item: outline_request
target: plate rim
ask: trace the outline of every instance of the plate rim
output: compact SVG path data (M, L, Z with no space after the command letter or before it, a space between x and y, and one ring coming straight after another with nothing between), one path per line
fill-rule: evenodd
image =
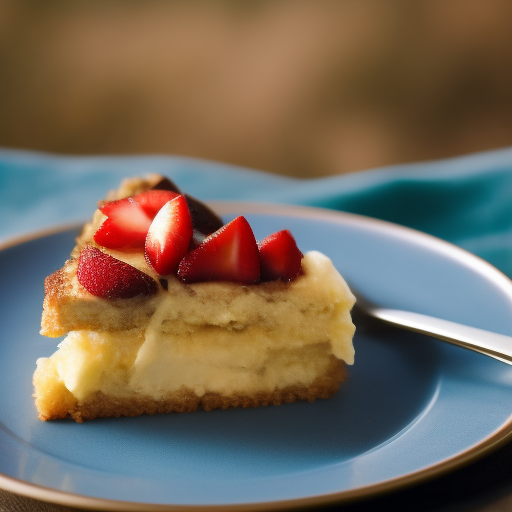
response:
M49 488L7 475L0 472L0 489L45 502L94 510L131 511L140 510L181 512L229 510L251 511L276 510L285 510L290 508L351 502L361 499L379 496L387 492L396 491L441 476L475 461L497 449L508 441L512 434L512 410L506 421L478 442L462 452L412 472L386 480L352 489L327 494L273 501L233 504L207 505L184 505L165 503L152 503L134 502L87 496ZM408 239L413 237L415 242L425 245L435 244L436 248L477 270L501 289L512 299L512 280L501 271L482 258L452 243L415 229L388 221L363 215L320 207L278 203L231 201L205 201L220 215L247 214L290 216L336 222L344 218L353 224L379 228ZM61 224L8 238L0 243L0 251L58 234L73 230L79 230L87 221Z

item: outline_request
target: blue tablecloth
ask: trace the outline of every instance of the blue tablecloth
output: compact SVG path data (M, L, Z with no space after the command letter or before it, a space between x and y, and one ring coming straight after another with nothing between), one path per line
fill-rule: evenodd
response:
M205 200L241 200L298 204L331 208L380 218L420 230L452 242L482 257L512 277L512 148L446 160L396 166L344 175L308 180L293 179L226 165L191 159L161 156L119 157L67 157L22 151L0 150L0 242L41 229L87 220L100 199L111 189L116 188L123 177L156 172L167 175L189 193ZM346 506L346 510L357 512L372 510L494 510L493 504L512 506L512 447L510 443L497 452L452 474L398 493ZM5 510L63 510L0 490L0 509Z
M88 219L98 200L109 190L117 187L123 177L156 172L166 174L187 192L205 200L242 200L298 204L323 207L376 217L417 229L450 241L486 259L508 275L512 277L512 147L453 159L391 167L317 179L294 179L227 165L192 159L161 156L119 157L67 157L23 151L0 150L0 240L48 227Z

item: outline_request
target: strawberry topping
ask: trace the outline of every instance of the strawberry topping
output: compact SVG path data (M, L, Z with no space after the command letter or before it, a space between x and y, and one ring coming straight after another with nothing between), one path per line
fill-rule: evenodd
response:
M223 223L222 219L212 210L202 202L195 198L187 194L184 194L190 211L194 231L205 236L210 234L222 227ZM181 192L174 182L165 177L164 177L154 185L152 190L171 191L181 194Z
M111 249L127 249L140 248L144 246L146 235L151 223L151 219L139 203L130 198L127 198L119 200L100 204L99 210L107 217L98 229L94 235L95 242L104 247Z
M193 231L191 218L186 199L183 195L179 195L165 204L156 215L149 229L146 240L145 247L145 255L148 262L159 275L166 275L175 273L181 260L185 255L188 250L190 242L192 238Z
M301 252L298 248L295 240L288 230L282 230L271 235L261 241L259 245L261 281L270 281L280 279L284 281L289 281L297 277L301 270L301 261L303 256Z
M179 193L166 190L150 190L133 196L133 200L139 204L151 220L154 218L162 207L169 201L180 195Z
M107 217L94 235L94 241L105 248L124 250L135 249L144 247L147 233L153 219L164 204L178 195L172 191L150 190L150 191L120 200L100 203L99 209Z
M152 295L157 292L158 286L155 280L148 275L130 265L108 255L95 247L88 245L81 250L78 261L77 276L79 283L89 292L98 297L107 299L130 298L138 296Z
M255 284L259 279L259 258L258 247L250 225L244 217L239 216L206 238L198 247L187 254L180 263L178 270L178 278L187 283L206 281L228 281L246 284Z
M94 235L95 242L104 247L109 249L126 250L139 249L144 247L148 231L152 221L160 210L166 203L180 195L179 193L171 190L157 189L152 189L137 195L119 200L99 203L99 209L107 217ZM220 228L223 224L222 220L208 207L203 203L185 194L186 201L190 214L195 238L201 241L206 236Z
M164 279L173 274L186 283L210 281L228 281L246 284L278 280L287 282L297 277L301 271L302 254L290 232L285 230L274 233L258 244L247 220L241 216L224 225L222 219L203 203L186 194L181 194L175 184L163 178L153 189L120 200L100 203L99 208L106 217L94 235L94 242L108 249L143 251L148 265ZM149 276L91 246L82 250L79 258L78 277L83 286L95 295L107 298L116 298L150 294L157 292L158 284Z

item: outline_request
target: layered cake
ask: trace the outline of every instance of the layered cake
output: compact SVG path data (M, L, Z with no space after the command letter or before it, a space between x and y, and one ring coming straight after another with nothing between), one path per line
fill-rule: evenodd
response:
M354 330L350 314L355 298L328 257L315 251L302 254L289 230L276 232L257 242L246 218L240 216L225 224L207 205L183 193L168 179L154 175L146 178L126 180L100 204L91 221L84 228L65 266L46 279L41 334L52 337L66 336L51 357L38 359L34 377L35 401L41 421L70 417L79 422L94 418L268 405L330 397L337 391L355 357L352 341Z

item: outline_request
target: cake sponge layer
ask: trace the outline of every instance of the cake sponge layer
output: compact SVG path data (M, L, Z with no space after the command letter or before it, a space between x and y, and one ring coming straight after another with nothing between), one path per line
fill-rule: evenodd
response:
M290 283L275 281L248 286L227 282L207 282L187 285L175 278L169 279L167 291L162 289L154 297L112 300L99 299L91 295L78 285L76 278L60 276L62 286L53 286L45 299L42 334L57 336L73 331L84 330L103 332L122 331L136 328L145 331L179 334L196 331L206 326L214 326L238 332L254 324L266 331L281 330L282 344L296 343L310 338L331 343L335 355L349 364L353 363L354 352L351 340L354 332L350 314L355 298L329 258L315 250L305 255L302 261L303 274Z
M177 280L170 280L168 290L160 293L145 326L122 330L102 331L79 330L70 332L51 358L40 358L34 379L36 402L41 420L71 416L79 421L91 417L161 412L257 405L327 397L334 393L345 376L345 363L352 364L354 359L352 339L355 329L349 314L355 299L328 257L312 251L303 258L303 274L290 283L275 282L249 286L221 282L184 285Z

